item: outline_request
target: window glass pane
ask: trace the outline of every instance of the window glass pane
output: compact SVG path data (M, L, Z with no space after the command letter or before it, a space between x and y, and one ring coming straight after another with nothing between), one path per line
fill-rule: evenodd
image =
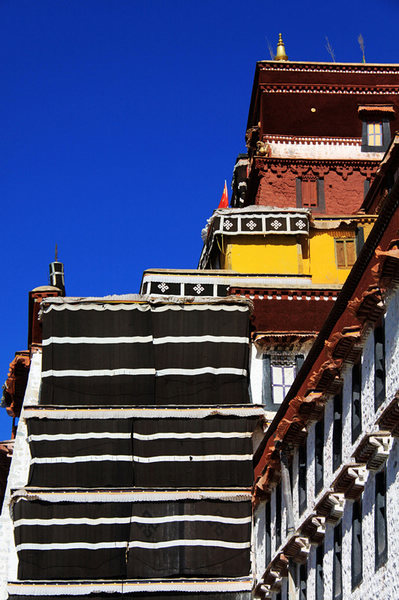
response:
M354 443L360 434L362 429L361 401L361 366L360 362L354 365L352 369L352 443Z
M284 370L284 382L286 386L290 387L292 384L294 380L295 376L295 368L293 367L285 367Z
M272 384L275 385L282 385L283 383L283 367L277 366L272 366Z
M280 404L283 402L284 396L284 388L282 387L273 386L273 402L276 404Z
M355 240L346 240L345 244L346 250L346 263L348 267L353 266L356 261L356 259Z
M346 266L345 253L344 241L342 240L336 240L335 242L336 248L337 267L344 267Z
M353 503L352 514L352 589L360 583L362 579L362 508L361 499Z

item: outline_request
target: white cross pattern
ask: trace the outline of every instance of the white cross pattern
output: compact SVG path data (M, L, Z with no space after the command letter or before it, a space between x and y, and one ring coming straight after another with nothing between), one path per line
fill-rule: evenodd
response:
M233 223L230 221L228 220L224 222L224 229L227 229L228 231L233 227Z
M297 228L299 228L301 230L306 227L306 225L303 220L299 219L295 224Z
M256 227L256 223L251 219L252 220L246 223L246 227L250 229L252 232Z
M276 218L272 223L271 221L271 227L272 227L276 230L280 228L281 227L282 227L281 221L280 223Z
M194 288L193 286L194 291L198 294L201 294L204 289L205 289L201 284L197 284Z
M158 284L158 288L160 289L162 293L166 293L164 292L169 289L169 285L168 287L165 282L161 282L163 283Z

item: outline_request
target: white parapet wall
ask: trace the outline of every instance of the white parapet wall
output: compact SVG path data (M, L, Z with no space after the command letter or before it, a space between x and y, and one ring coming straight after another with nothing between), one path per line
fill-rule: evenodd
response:
M38 404L41 376L41 370L42 358L41 351L35 351L32 356L27 386L17 432L14 448L0 520L0 551L2 558L0 562L0 600L7 600L7 581L17 581L18 560L14 542L13 524L10 511L11 491L27 485L29 473L30 457L31 459L27 437L27 429L24 417L24 406L28 405L33 406Z

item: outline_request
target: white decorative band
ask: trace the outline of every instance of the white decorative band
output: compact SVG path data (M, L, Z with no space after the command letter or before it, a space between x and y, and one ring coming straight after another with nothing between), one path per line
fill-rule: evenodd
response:
M211 416L244 417L265 417L266 412L263 406L247 404L249 405L224 406L190 407L153 407L101 408L80 408L76 407L54 408L37 408L35 404L31 406L26 405L24 409L24 419L27 420L33 418L56 420L92 419L96 420L101 419L121 419L125 418L164 419L168 418L199 419Z
M12 496L12 501L24 500L25 501L34 501L38 500L57 503L62 502L88 503L99 502L148 502L146 501L158 502L178 500L200 500L213 499L223 501L236 501L238 502L251 500L251 491L248 489L228 490L222 489L206 490L161 490L134 490L90 491L44 491L37 489L32 489L28 490L23 488L14 492Z
M80 433L68 434L64 433L58 434L33 434L28 437L28 442L36 442L45 441L54 442L58 441L96 439L131 439L131 433L113 432L88 432L86 433Z
M8 594L24 597L30 600L36 596L45 596L54 597L66 595L71 596L86 595L96 593L106 593L129 594L140 592L157 592L161 593L172 592L202 592L214 593L251 591L253 584L252 578L245 579L199 580L183 580L179 579L167 580L158 580L111 582L97 581L93 582L45 584L37 583L8 583Z
M153 311L162 312L166 310L180 310L191 311L198 310L202 311L207 310L233 312L248 312L250 305L240 305L240 299L230 304L214 304L209 302L214 298L208 299L209 303L193 304L166 304L162 306L154 306L150 304L142 303L106 303L102 304L92 303L68 303L64 302L59 304L53 301L50 303L48 299L43 308L43 313L47 313L52 310L59 311L67 310L74 311L86 310L103 311L126 311L139 310L144 312L149 310Z

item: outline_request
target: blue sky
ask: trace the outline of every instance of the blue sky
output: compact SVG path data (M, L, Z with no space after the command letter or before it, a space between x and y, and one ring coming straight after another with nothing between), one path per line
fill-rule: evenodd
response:
M1 238L2 330L0 377L4 381L14 352L27 347L27 294L31 288L48 283L48 263L53 259L56 242L65 268L68 295L97 295L137 292L145 267L196 268L201 248L200 230L220 199L225 178L229 184L236 155L245 151L244 139L255 61L270 58L268 41L274 49L281 30L290 60L330 61L324 40L327 35L339 62L361 62L358 33L364 36L367 62L399 62L397 39L399 4L394 0L315 3L306 1L274 3L258 0L141 0L0 0L1 143L0 148L2 228ZM0 439L8 439L12 420L0 411Z

